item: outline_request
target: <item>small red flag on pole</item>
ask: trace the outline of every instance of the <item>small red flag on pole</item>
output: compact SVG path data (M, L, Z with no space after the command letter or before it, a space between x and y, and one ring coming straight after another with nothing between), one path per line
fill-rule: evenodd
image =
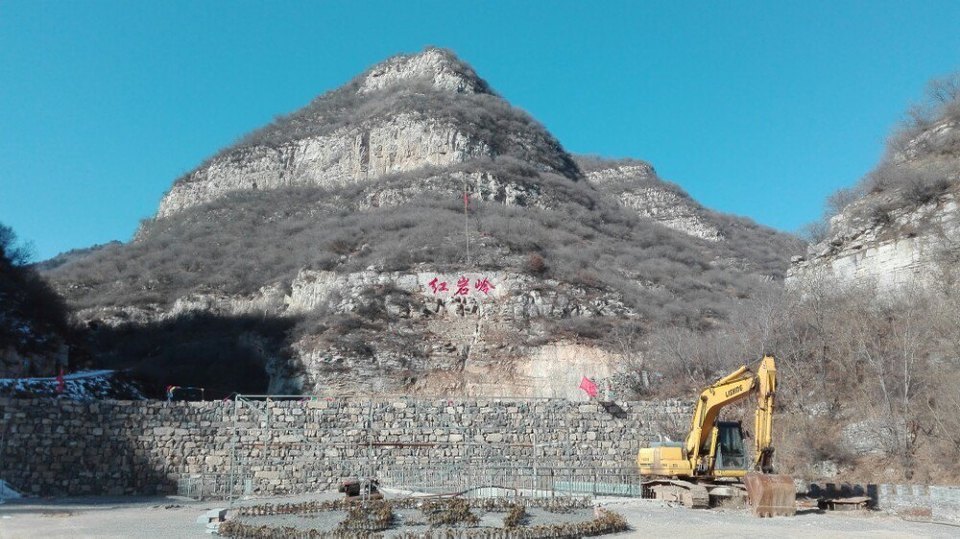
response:
M579 388L585 391L591 398L595 398L598 393L596 384L588 378L584 376L580 384Z

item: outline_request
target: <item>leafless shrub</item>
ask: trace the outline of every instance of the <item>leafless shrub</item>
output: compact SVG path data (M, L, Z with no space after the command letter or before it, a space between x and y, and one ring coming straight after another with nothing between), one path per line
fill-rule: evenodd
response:
M371 532L382 531L390 528L394 521L395 517L392 504L385 500L374 500L370 501L357 502L347 505L346 509L347 517L337 525L336 531L344 533L351 532Z
M469 503L462 498L451 498L449 499L425 502L421 509L431 526L453 526L457 525L476 526L479 522L479 517L472 513Z
M947 190L951 185L946 171L939 167L927 166L915 168L904 173L904 187L903 196L905 200L914 206L920 206L933 200Z
M510 506L508 513L504 519L504 528L515 528L523 525L527 517L526 509L524 505L520 504L515 504Z
M830 229L829 222L825 219L818 219L820 220L813 221L803 226L800 232L801 237L802 237L810 243L815 244L822 242L829 237Z
M857 187L841 188L829 196L826 203L826 214L828 218L838 214L846 207L861 197L863 195Z
M889 204L876 204L869 207L869 218L872 226L882 226L890 224L894 219L891 214L892 208Z
M538 253L531 253L527 258L526 267L527 271L535 275L543 274L547 269L546 263L542 255Z
M67 319L67 309L62 299L32 267L26 265L30 257L30 249L19 243L13 230L0 222L0 350L12 349L27 357L35 354L55 351L60 345L70 340L71 332ZM31 365L27 368L29 373L49 375L54 373L32 371L37 365Z

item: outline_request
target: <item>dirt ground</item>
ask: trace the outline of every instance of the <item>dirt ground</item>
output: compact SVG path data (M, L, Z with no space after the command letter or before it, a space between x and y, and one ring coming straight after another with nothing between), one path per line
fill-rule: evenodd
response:
M668 506L660 502L623 498L597 498L596 503L622 514L633 530L608 537L660 537L683 534L688 537L728 537L732 534L750 537L836 537L960 537L960 528L929 523L909 522L880 512L802 513L792 518L759 519L742 510L695 510ZM196 520L206 511L223 505L216 502L198 502L175 497L138 498L108 498L18 499L0 505L0 538L66 538L85 537L108 538L171 538L210 537ZM304 497L263 499L241 503L246 504L269 502L303 501Z

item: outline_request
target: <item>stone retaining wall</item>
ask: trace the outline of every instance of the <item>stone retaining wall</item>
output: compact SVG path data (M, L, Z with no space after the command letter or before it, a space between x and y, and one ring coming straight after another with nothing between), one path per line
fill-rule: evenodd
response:
M960 524L960 486L944 486L897 484L856 484L812 483L807 486L809 495L815 498L835 498L866 497L870 499L868 507L895 514L907 519L954 523Z
M103 401L88 403L51 400L0 400L0 477L27 495L157 494L175 492L180 478L191 475L234 484L246 481L245 488L261 493L301 492L327 488L349 473L384 472L394 469L436 469L470 463L480 467L565 467L573 469L632 468L637 448L664 435L676 436L686 430L690 411L680 402L628 402L609 410L597 402L574 402L563 400L390 399L368 400L313 398L309 400L214 402Z
M908 518L927 519L940 522L952 522L960 525L960 487L954 486L898 485L889 484L879 484L877 490L877 508L887 510Z

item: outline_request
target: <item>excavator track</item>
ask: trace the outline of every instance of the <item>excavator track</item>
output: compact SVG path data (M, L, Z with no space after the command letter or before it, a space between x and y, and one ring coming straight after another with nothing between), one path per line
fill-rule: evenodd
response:
M665 479L645 482L643 486L646 491L652 493L655 499L668 502L679 502L684 506L690 508L710 508L710 498L708 489L705 486L686 481L674 479L670 480Z

